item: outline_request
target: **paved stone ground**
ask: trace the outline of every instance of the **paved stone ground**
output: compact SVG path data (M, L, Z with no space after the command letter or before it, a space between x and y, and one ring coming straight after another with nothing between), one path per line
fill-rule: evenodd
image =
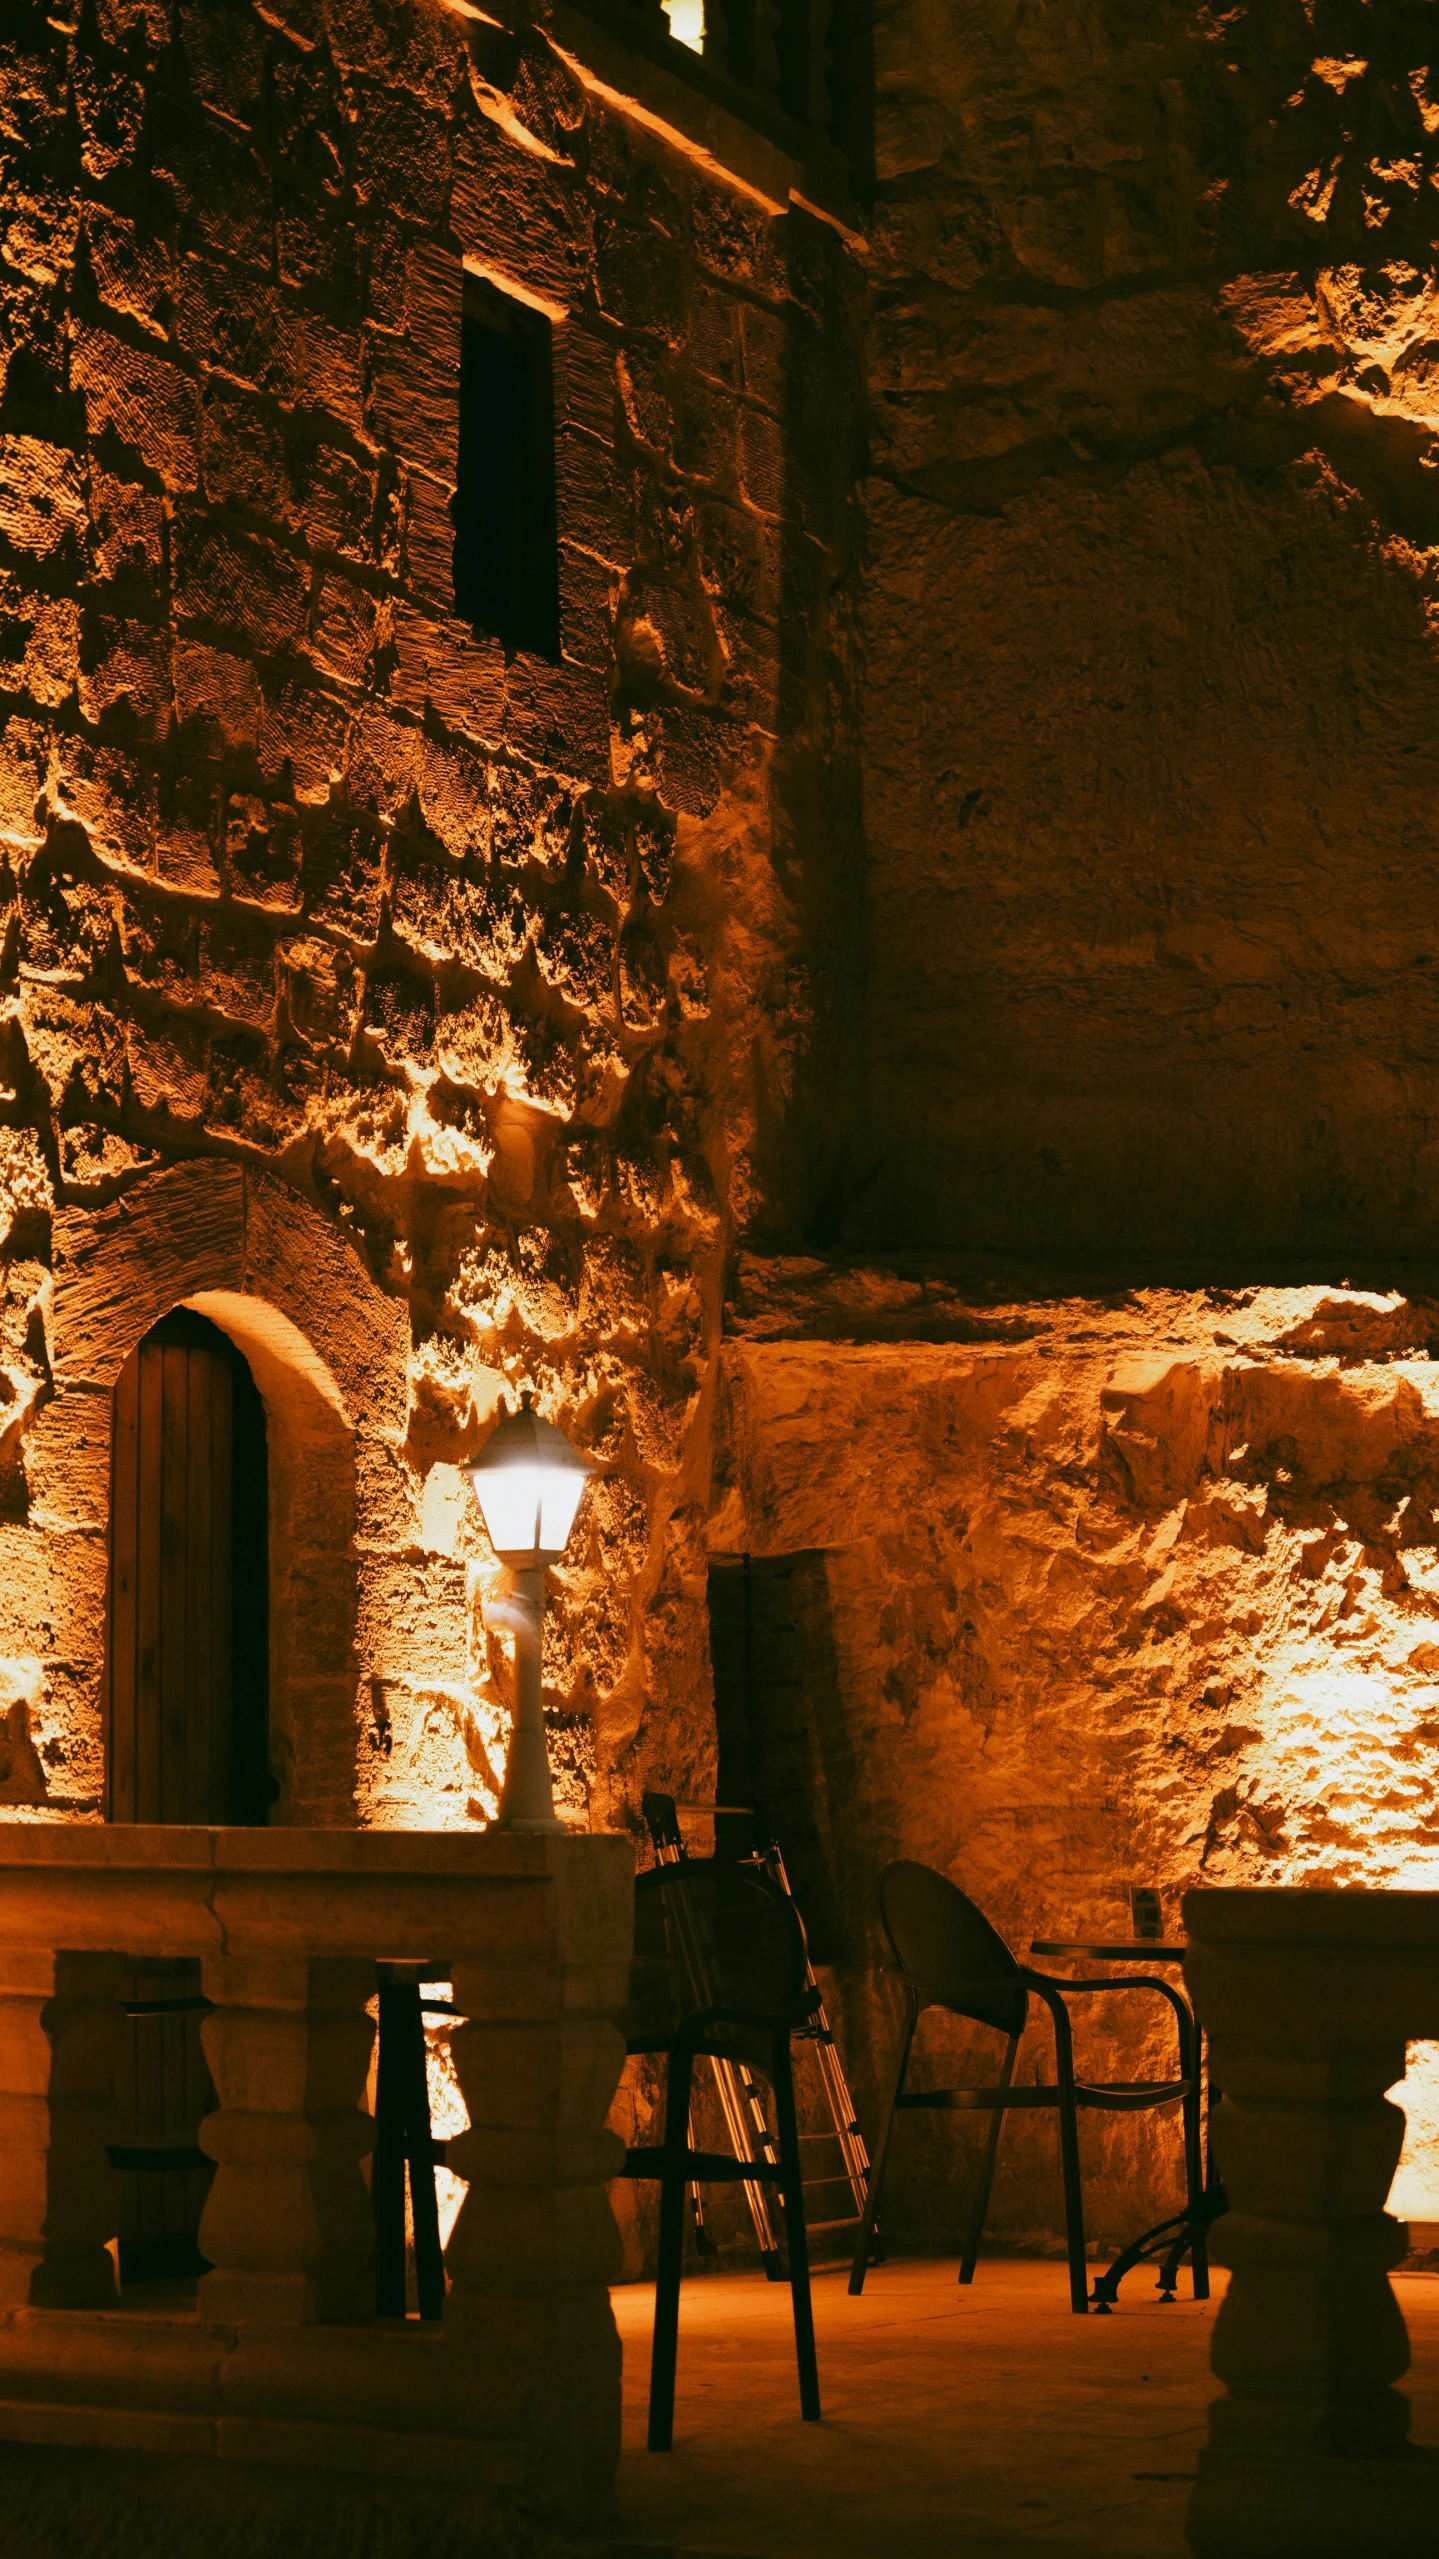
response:
M799 2422L787 2293L752 2276L714 2276L684 2287L675 2452L653 2457L643 2448L653 2288L625 2287L613 2297L626 2351L626 2448L620 2483L629 2559L660 2551L732 2559L994 2559L1036 2548L1078 2559L1184 2559L1184 2514L1213 2384L1207 2363L1214 2304L1158 2304L1148 2278L1131 2284L1113 2318L1073 2319L1062 2263L982 2262L973 2290L959 2290L954 2260L895 2262L872 2273L859 2303L848 2299L842 2274L821 2274L814 2287L825 2421L816 2429ZM1397 2282L1415 2351L1411 2381L1416 2439L1439 2445L1439 2278L1413 2274Z

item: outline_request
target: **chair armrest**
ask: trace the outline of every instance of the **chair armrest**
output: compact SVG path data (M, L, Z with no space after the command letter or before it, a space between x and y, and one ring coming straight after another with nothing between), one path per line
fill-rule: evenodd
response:
M1026 1986L1034 1989L1053 2008L1056 1993L1061 2001L1070 1993L1096 1993L1115 1990L1142 1990L1158 1996L1170 2006L1175 2018L1182 2076L1189 2078L1193 2067L1193 2042L1196 2030L1195 2012L1183 1992L1152 1975L1065 1978L1045 1975L1024 1967L1020 1975Z
M1101 1977L1071 1977L1049 1976L1029 1968L1021 1968L1021 1977L1027 1985L1038 1987L1044 1985L1061 1992L1098 1992L1119 1989L1138 1989L1156 1993L1173 2004L1177 2003L1189 2010L1189 2004L1183 1993L1153 1975L1126 1975L1118 1973Z

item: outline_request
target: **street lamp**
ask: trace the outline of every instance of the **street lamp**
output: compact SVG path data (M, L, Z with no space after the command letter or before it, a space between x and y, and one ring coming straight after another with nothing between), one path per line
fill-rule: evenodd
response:
M560 1430L535 1412L533 1394L525 1391L517 1414L504 1410L468 1474L495 1554L510 1570L512 1590L484 1607L484 1624L512 1633L516 1640L516 1707L496 1827L526 1831L559 1831L566 1827L555 1814L542 1715L541 1660L546 1571L564 1552L591 1464L573 1449Z

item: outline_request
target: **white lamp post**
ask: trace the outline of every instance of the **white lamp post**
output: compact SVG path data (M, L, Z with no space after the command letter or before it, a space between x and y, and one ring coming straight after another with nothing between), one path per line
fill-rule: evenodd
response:
M529 1831L558 1831L565 1827L555 1813L542 1714L541 1658L546 1569L564 1552L591 1466L555 1427L535 1412L533 1394L524 1392L519 1413L502 1412L469 1475L495 1554L511 1570L512 1591L485 1606L484 1624L511 1632L516 1638L516 1707L496 1826Z

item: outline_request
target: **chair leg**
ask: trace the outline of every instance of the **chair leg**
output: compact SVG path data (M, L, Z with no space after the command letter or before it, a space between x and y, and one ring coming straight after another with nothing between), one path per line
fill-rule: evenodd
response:
M661 2171L659 2243L647 2441L650 2451L669 2451L672 2446L689 2123L693 2056L683 2047L670 2053L667 2075L664 2156Z
M1190 2250L1193 2297L1197 2300L1209 2299L1210 2289L1207 2237L1203 2208L1205 2173L1202 2113L1202 2046L1201 2031L1196 2020L1190 2027L1187 2076L1190 2080L1190 2093L1183 2108L1187 2197L1191 2226Z
M802 2419L818 2423L821 2413L807 2249L807 2239L789 2035L787 2028L773 2037L773 2077L782 2183L782 2197L799 2377Z
M876 2227L897 2107L903 2087L919 2015L912 1994L908 1994L908 2012L900 2039L889 2097L870 2171L865 2210L861 2222L848 2285L849 2294L855 2298L862 2293L870 2249Z
M991 2116L978 2180L970 2215L958 2280L964 2286L973 2280L986 2217L999 2141L1004 2120L1005 2107L1002 2103L995 2107ZM1009 2039L999 2084L999 2094L1002 2100L1010 2088L1021 2036L1017 2031Z
M1067 2011L1058 1996L1049 2001L1056 2042L1059 2132L1065 2200L1067 2242L1072 2310L1081 2316L1089 2312L1089 2284L1086 2252L1071 2029Z
M403 2074L398 2042L399 2008L403 1995L384 1979L379 1990L379 2025L371 2195L376 2238L376 2310L381 2317L404 2318L406 2309L405 2187L406 2169Z
M432 2124L430 2115L426 2049L418 1983L406 1999L406 2146L413 2227L418 2309L423 2322L439 2321L443 2316L446 2280L440 2237Z

